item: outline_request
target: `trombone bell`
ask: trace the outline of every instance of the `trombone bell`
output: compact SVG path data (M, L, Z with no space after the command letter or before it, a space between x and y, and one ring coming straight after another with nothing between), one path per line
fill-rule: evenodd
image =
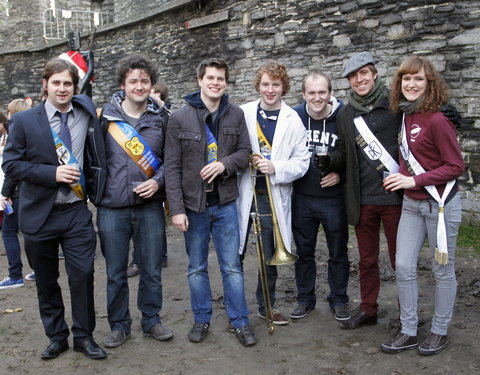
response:
M272 258L268 261L267 262L268 265L272 265L276 266L285 265L295 262L298 258L298 256L290 253L286 250L282 251L278 248L277 248Z

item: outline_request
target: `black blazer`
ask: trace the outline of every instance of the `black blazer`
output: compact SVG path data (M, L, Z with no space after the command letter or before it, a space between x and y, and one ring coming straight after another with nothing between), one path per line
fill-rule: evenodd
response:
M8 177L22 182L20 187L18 212L19 216L19 226L22 231L32 234L37 232L43 225L53 207L60 184L56 182L56 170L59 165L51 130L44 106L44 101L37 106L29 110L17 113L12 116L7 144L4 150L2 168ZM72 103L81 107L89 113L90 117L86 139L84 159L84 171L86 179L87 196L94 205L99 203L104 190L106 173L106 163L104 143L94 104L88 96L84 95L73 96Z

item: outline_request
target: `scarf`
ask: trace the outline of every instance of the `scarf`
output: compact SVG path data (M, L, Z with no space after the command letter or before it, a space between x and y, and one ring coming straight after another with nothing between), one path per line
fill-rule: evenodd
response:
M417 111L421 106L423 103L423 97L421 97L414 101L409 101L403 98L400 101L398 106L399 110L407 115L410 115Z
M379 100L384 98L388 98L388 92L386 87L381 79L377 78L375 81L375 87L371 92L364 96L360 96L351 89L349 96L349 103L356 109L363 112L369 112L370 110L367 105L373 105Z

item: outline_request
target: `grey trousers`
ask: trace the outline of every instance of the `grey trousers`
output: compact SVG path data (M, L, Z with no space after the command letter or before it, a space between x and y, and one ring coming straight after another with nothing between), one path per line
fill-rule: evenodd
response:
M422 200L415 200L404 196L397 238L396 269L397 284L400 307L400 314L402 329L402 333L412 336L417 336L418 317L417 313L418 297L417 268L419 253L423 246L425 240L428 236L430 250L432 257L432 270L435 280L435 311L432 321L431 333L446 335L453 313L457 287L454 266L456 242L459 226L461 222L461 204L459 192L445 205L445 219L449 260L446 265L440 265L435 261L434 256L436 241L438 214L438 204L434 199ZM434 291L426 291L428 295Z

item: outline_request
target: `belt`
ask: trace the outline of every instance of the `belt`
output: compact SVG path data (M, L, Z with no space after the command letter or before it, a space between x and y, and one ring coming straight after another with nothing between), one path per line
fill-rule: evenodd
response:
M53 210L58 212L59 211L64 211L69 210L77 206L82 205L83 205L83 201L76 201L72 203L59 204L55 204L53 207Z

